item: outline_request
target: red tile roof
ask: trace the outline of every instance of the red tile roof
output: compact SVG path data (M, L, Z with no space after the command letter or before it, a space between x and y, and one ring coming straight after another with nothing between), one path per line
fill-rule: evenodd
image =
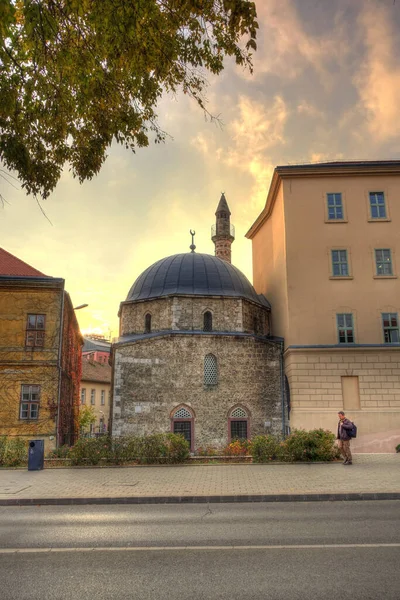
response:
M41 277L47 277L46 275L19 259L5 250L0 247L0 275L11 276Z

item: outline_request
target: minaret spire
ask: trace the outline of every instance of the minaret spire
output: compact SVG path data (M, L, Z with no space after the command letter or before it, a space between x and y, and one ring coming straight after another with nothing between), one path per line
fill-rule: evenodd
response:
M231 245L235 238L234 233L234 227L230 223L230 217L231 213L223 191L216 211L216 222L212 229L212 240L215 245L215 255L219 258L228 262L231 263Z

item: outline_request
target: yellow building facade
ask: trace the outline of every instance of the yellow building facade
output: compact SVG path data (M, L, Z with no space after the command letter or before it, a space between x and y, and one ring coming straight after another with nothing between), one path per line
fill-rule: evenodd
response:
M61 444L74 442L77 432L77 417L79 406L79 385L81 365L81 350L82 340L69 295L64 291L64 279L47 277L0 248L0 435L15 436L26 438L44 439L46 450Z
M400 233L400 161L370 162L345 162L277 167L273 176L265 207L247 234L252 241L254 285L258 293L266 294L272 305L272 333L285 339L285 370L290 398L290 427L310 429L320 426L336 432L337 410L343 410L358 426L359 434L353 445L355 452L393 452L400 439Z

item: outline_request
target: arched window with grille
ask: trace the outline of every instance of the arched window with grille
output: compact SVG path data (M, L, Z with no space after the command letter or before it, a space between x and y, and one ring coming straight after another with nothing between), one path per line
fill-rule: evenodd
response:
M211 354L206 354L204 361L204 385L208 386L217 385L218 383L218 374L217 359L215 355Z
M152 318L150 313L147 313L145 316L145 333L150 333L151 331L151 320Z
M228 420L228 438L229 442L239 439L246 439L250 438L250 412L243 406L239 405L232 408L229 413Z
M203 316L203 330L206 331L212 331L213 327L213 326L212 322L213 318L211 311L206 311Z
M188 441L191 452L194 448L194 414L191 408L185 405L181 405L172 410L171 416L171 430L173 433L182 435Z

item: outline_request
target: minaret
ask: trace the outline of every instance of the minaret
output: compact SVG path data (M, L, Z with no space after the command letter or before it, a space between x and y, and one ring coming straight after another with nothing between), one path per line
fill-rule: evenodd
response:
M215 226L212 227L212 240L215 245L215 256L230 263L231 263L231 245L235 238L234 235L234 228L230 223L230 212L224 193L222 193L215 215L216 215L216 221Z

